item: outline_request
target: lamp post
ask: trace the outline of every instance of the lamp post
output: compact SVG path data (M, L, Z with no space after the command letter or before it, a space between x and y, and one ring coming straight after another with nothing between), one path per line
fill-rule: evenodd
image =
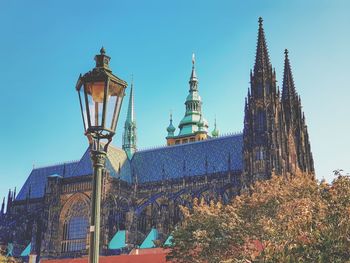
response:
M99 263L100 218L101 192L102 177L102 173L105 167L105 164L108 146L114 136L122 103L123 98L125 94L126 82L113 75L109 65L110 57L105 54L105 49L102 47L99 54L95 56L96 66L91 71L79 76L76 86L78 93L85 134L89 139L91 158L93 165L93 174L90 227L89 263ZM103 144L100 143L104 140Z

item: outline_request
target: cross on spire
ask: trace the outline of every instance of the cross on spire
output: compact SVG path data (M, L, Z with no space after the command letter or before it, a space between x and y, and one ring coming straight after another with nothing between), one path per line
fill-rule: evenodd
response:
M192 57L192 70L189 83L190 85L190 89L193 90L197 90L198 88L198 80L195 69L195 55L193 52Z

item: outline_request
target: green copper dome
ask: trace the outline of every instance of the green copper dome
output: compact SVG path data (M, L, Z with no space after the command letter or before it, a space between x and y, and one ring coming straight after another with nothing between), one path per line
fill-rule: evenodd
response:
M218 137L219 135L219 130L214 129L212 132L212 137Z
M168 127L167 126L168 137L173 137L174 135L174 133L176 129L173 125L172 120L173 122L172 118L172 114L170 114L170 123Z
M200 116L200 119L198 123L198 131L201 131L199 132L204 131L205 131L205 125L204 121L202 117L202 113Z
M217 129L216 120L216 118L214 124L214 129L211 134L213 138L214 137L218 137L219 135L219 130Z

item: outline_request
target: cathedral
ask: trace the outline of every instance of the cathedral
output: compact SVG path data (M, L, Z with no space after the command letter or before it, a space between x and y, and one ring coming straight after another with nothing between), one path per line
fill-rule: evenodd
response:
M295 87L287 49L284 55L284 65L283 84L281 90L277 87L275 71L270 62L263 26L263 20L259 18L258 35L254 68L250 71L250 85L244 106L243 133L220 136L215 122L212 132L209 132L209 125L202 113L202 101L194 56L189 82L189 88L185 103L185 113L176 130L171 116L165 133L166 146L144 150L137 150L137 124L135 120L134 95L134 87L131 83L127 114L124 126L122 148L110 146L107 155L106 168L103 175L101 214L101 254L108 255L114 253L125 253L135 247L145 248L168 243L170 234L182 220L182 215L178 205L190 206L193 198L202 198L207 201L220 200L226 204L245 187L257 180L269 179L272 174L282 175L287 173L304 172L313 176L314 168L307 127L299 96ZM12 254L25 256L32 253L42 258L79 257L88 255L90 206L92 187L92 165L88 148L79 161L65 163L33 169L19 192L10 190L6 199L3 200L0 213L0 244L13 248Z

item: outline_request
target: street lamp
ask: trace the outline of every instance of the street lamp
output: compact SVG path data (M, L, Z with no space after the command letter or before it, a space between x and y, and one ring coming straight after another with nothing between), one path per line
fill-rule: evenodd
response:
M85 134L89 138L91 156L93 167L92 197L91 208L90 230L89 263L98 263L99 259L100 220L101 191L102 177L102 172L105 167L106 155L108 146L114 136L122 103L127 83L114 75L109 67L110 57L105 54L105 49L102 47L99 55L95 55L96 66L91 71L79 76L76 86L78 93ZM99 143L103 140L107 141L102 145Z

